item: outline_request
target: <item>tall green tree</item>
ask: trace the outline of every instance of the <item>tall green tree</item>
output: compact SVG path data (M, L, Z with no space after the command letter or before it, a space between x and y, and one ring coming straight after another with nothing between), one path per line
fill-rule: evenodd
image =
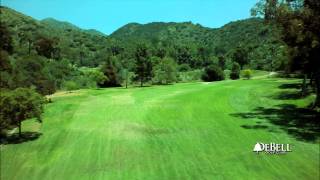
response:
M45 67L46 63L46 59L42 57L35 55L30 55L32 56L27 56L16 59L13 66L13 73L12 77L15 83L14 83L12 88L23 87L29 88L30 87L35 87L35 88L40 94L45 95L51 94L55 92L56 88L54 80Z
M4 50L5 51L6 51L11 54L13 51L13 43L12 36L6 24L7 23L5 23L1 21L0 24L0 49Z
M260 1L261 6L252 8L257 12L264 12L260 9L273 8L267 12L275 13L271 17L275 16L274 21L282 30L282 38L289 48L290 53L290 57L288 65L288 69L292 71L299 70L304 74L305 74L315 81L316 97L313 107L320 107L320 63L318 59L320 55L320 1L316 0L286 0L284 1ZM271 22L266 14L263 14L267 22Z
M150 55L148 51L148 49L146 45L140 45L136 48L135 57L135 66L134 71L136 75L136 80L139 80L140 82L140 86L142 87L144 82L145 82L151 79L152 77L152 63L150 59Z
M164 57L160 62L160 63L155 66L153 71L154 77L153 81L158 84L167 84L175 82L177 79L177 65L173 59L169 57Z
M38 33L36 29L38 27L36 27L32 24L24 24L19 30L18 37L19 35L20 41L20 46L25 45L23 44L27 43L28 51L28 55L30 55L31 51L33 45L35 40Z
M241 69L243 69L243 66L249 63L248 54L247 50L245 48L241 47L237 47L233 53L232 56L233 60L239 64Z
M0 50L0 88L10 88L10 85L12 77L12 66L10 62L8 53L6 51L2 50Z
M106 78L104 81L99 83L99 86L102 87L117 87L121 86L121 74L120 70L121 68L119 64L119 59L115 56L108 56L101 66L100 71L103 72L103 73Z
M59 51L60 53L60 51L57 45L58 45L59 40L56 38L50 38L42 36L38 38L35 44L36 48L37 54L43 56L47 58L59 59L60 57Z
M230 79L235 80L240 78L240 65L236 62L234 62L232 66L231 72L230 75Z
M223 70L225 70L226 65L226 61L224 56L223 55L219 55L218 57L218 61L219 67Z

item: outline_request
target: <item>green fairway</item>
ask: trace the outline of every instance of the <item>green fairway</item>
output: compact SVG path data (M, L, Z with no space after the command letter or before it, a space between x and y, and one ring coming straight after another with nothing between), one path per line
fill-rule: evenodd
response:
M294 94L297 90L293 83L301 81L270 78L260 79L215 82L211 83L189 83L164 86L156 86L141 88L116 88L93 90L82 90L71 93L62 93L54 95L53 102L46 106L42 125L32 121L25 121L21 130L31 132L39 132L43 134L37 139L17 144L1 145L1 180L42 179L122 179L232 179L319 179L319 144L318 135L312 127L306 127L298 122L303 118L310 120L309 116L301 117L294 114L313 100L312 96L302 99L294 98ZM257 154L252 151L256 142L271 143L288 143L292 145L292 152L276 155L272 155L263 153Z

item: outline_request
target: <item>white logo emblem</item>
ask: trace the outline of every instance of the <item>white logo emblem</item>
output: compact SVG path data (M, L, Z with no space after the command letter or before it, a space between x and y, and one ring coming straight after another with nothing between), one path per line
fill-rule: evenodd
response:
M272 154L278 154L282 153L291 152L291 148L290 144L283 144L271 143L267 144L263 143L259 143L257 142L254 147L253 150L253 152L257 152L255 153L259 154L259 152L264 152Z
M258 153L262 151L263 151L261 143L256 143L254 147L253 151Z

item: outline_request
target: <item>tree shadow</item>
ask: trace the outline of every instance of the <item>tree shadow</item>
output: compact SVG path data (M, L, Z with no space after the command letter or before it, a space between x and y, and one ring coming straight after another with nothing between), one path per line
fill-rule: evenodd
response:
M39 138L42 134L43 133L35 132L22 132L20 137L18 133L14 133L14 134L3 137L0 138L0 144L19 144L30 141L33 141Z
M279 86L277 87L280 89L301 89L301 83L285 83L287 84L282 84Z
M277 100L295 100L304 98L309 95L310 95L310 93L308 90L304 96L301 93L301 91L283 91L273 96L270 97Z
M246 129L268 129L268 126L264 125L242 125L241 127L245 128Z
M290 135L294 137L299 140L310 142L316 142L320 135L320 113L314 110L303 108L299 108L294 105L290 104L282 104L277 106L274 108L269 108L259 107L253 110L253 112L239 113L230 114L235 117L239 117L245 119L261 119L268 120L272 124L276 125L287 132ZM266 129L269 127L258 125L252 126L244 125L241 127L248 129Z

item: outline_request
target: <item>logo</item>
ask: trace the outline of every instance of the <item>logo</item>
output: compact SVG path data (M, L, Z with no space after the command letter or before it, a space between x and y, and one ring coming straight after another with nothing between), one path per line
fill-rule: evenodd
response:
M290 144L283 144L271 143L267 144L263 143L256 143L253 149L253 152L257 152L255 153L259 154L259 152L265 152L271 154L277 154L291 152L291 148Z

